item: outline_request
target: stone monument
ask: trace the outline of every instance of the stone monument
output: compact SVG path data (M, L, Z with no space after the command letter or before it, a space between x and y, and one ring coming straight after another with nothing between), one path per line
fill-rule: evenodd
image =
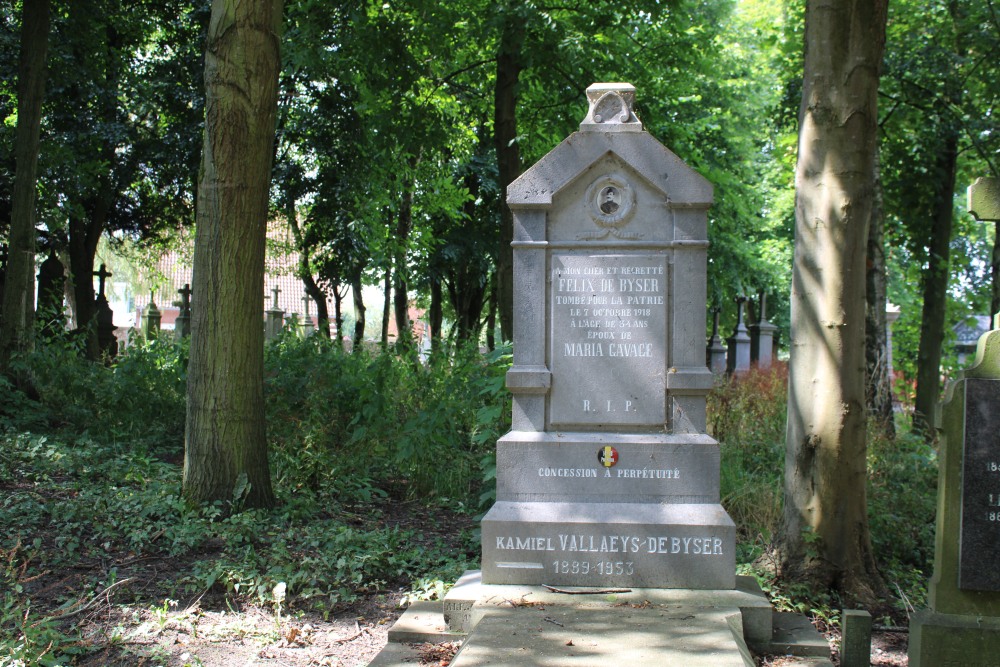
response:
M102 263L99 270L92 274L99 279L98 293L95 301L96 311L98 347L101 354L107 359L114 359L118 352L118 343L115 334L116 327L113 322L113 312L107 299L105 293L106 279L113 276Z
M772 366L773 358L774 336L779 327L767 320L767 300L766 293L761 291L759 295L759 316L756 322L749 327L750 337L750 357L751 363L755 363L761 369L768 369Z
M181 296L180 301L173 302L179 309L178 315L175 321L175 336L178 341L190 335L190 330L191 308L190 301L192 293L189 283L185 283L183 287L176 292Z
M706 396L714 380L705 363L707 211L712 202L712 185L646 132L633 111L634 87L620 84L595 84L586 91L591 108L579 129L510 185L506 198L514 216L514 361L506 382L513 396L512 430L497 443L497 502L482 521L482 583L706 589L735 588L735 525L719 503L719 446L705 431Z
M142 319L143 319L142 329L144 337L151 339L156 337L161 327L162 319L162 313L155 302L155 293L151 290L149 303L147 306L145 314Z
M727 374L743 374L750 370L751 360L751 338L743 320L746 297L741 295L735 298L737 309L737 320L732 335L726 339L727 345Z
M913 667L957 665L975 667L996 665L1000 654L1000 572L995 561L1000 540L1000 329L994 320L993 329L980 337L974 363L949 385L940 413L939 475L934 574L928 588L929 609L912 614L908 664ZM1000 221L1000 179L979 179L968 189L968 209L978 220Z
M707 366L714 374L721 375L726 372L727 360L727 347L722 342L719 332L721 308L716 306L711 309L713 320L713 329L712 334L708 341L706 353L706 362Z
M281 289L276 285L272 288L273 302L272 307L266 310L265 331L265 339L270 340L278 337L281 333L284 327L284 311L280 308L278 299Z

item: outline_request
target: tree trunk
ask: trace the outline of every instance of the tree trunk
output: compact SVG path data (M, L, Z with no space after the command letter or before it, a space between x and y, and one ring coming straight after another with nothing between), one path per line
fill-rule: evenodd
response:
M100 355L97 338L96 317L97 313L96 296L93 283L94 263L98 244L107 219L107 207L99 205L107 193L102 192L84 206L85 218L72 214L69 220L68 250L74 298L72 302L75 323L77 328L86 331L86 357L92 360L98 359Z
M362 288L362 271L358 270L352 277L351 286L355 312L355 328L353 334L352 350L355 352L360 352L364 344L364 335L366 323L366 310L363 299ZM338 329L338 337L342 335Z
M198 299L193 303L183 484L184 497L197 502L224 500L254 507L272 506L274 501L268 465L264 415L262 306L264 302L264 264L266 225L275 128L282 0L251 2L214 0L206 45L206 119L198 197L193 286Z
M2 296L2 316L0 320L0 372L7 373L12 355L32 350L33 338L36 236L35 221L36 181L40 133L41 106L44 96L49 27L49 0L24 0L22 7L21 49L18 73L18 91L17 124L15 140L15 179L12 197L11 220L8 242L8 261ZM15 383L25 389L30 384L27 377L15 377Z
M490 273L483 274L479 262L467 261L452 263L447 272L447 284L449 299L455 313L456 345L460 347L471 340L478 341L481 325L481 316L490 283ZM476 204L480 191L479 178L473 173L469 173L464 180L470 196L464 207L466 220L472 220L476 213Z
M914 411L914 429L922 433L929 439L933 439L933 417L939 394L941 379L940 369L946 314L950 245L953 222L953 195L955 186L958 149L958 130L952 127L947 133L937 154L935 173L940 175L934 197L928 267L922 277L923 304L918 353L916 393Z
M497 303L497 274L495 270L491 275L490 280L490 289L489 306L486 325L487 329L486 338L487 349L492 352L496 349L495 332L496 327Z
M876 148L874 197L867 246L866 286L866 401L869 415L877 422L888 436L895 437L890 374L887 364L888 360L886 308L887 304L887 282L884 243L884 213L879 156Z
M321 335L328 339L330 338L329 316L325 293L314 279L310 259L311 248L307 247L299 225L295 208L295 197L287 192L286 197L286 219L292 232L294 241L299 254L299 276L303 283L305 293L311 298L316 305L317 311L317 328Z
M501 194L501 223L497 269L497 284L498 308L503 340L513 340L513 253L511 245L513 238L513 215L506 202L507 187L522 173L518 141L516 109L519 77L524 66L522 52L527 25L525 16L516 10L513 3L508 3L503 14L504 18L496 67L496 78L494 94L494 144L498 165L499 182Z
M796 231L791 302L791 349L786 447L785 510L781 540L783 576L843 592L847 599L874 602L884 590L871 550L866 504L865 323L865 248L874 193L874 154L877 136L877 94L879 70L885 41L886 0L807 0L805 64L796 179Z
M412 341L411 323L409 319L408 276L406 256L410 233L412 229L412 206L413 202L412 181L408 180L404 186L400 208L398 213L395 234L396 251L394 261L394 279L393 283L394 293L393 303L395 320L397 331L397 345L409 345Z
M388 334L391 311L392 279L392 266L390 260L390 265L386 267L385 272L383 290L383 311L381 337L381 346L383 351L388 350Z
M344 293L340 291L338 286L334 285L333 289L335 320L335 328L337 332L337 345L342 351L343 347L343 338L341 334L343 327L342 302L343 301ZM328 331L329 329L329 323L327 322Z
M443 314L442 300L443 298L441 280L439 276L431 276L431 301L429 314L432 355L440 355L442 348L442 336Z

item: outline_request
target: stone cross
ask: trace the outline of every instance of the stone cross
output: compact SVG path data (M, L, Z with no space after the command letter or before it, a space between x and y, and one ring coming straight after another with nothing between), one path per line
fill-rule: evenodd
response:
M302 300L304 307L304 315L306 319L310 318L309 305L311 298L307 295L302 296Z
M275 285L272 290L273 298L273 304L272 308L275 310L279 310L278 296L281 291L279 287Z
M113 274L106 270L106 265L101 263L99 271L93 273L94 276L99 278L99 283L98 298L104 297L106 278L112 277Z
M178 292L181 296L180 308L182 313L189 311L190 307L190 298L192 291L189 284L185 284L183 288L179 289Z

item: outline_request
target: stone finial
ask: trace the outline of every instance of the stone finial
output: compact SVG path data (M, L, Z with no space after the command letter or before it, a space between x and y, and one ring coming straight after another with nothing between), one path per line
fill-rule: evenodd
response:
M596 83L587 88L589 107L588 115L580 125L580 131L624 132L642 131L643 127L641 122L634 113L635 86L627 83Z

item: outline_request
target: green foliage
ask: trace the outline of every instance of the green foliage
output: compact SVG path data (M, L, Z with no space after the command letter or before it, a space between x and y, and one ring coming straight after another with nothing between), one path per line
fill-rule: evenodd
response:
M868 443L868 511L873 546L880 568L890 585L914 607L920 607L925 603L927 578L932 570L934 548L938 469L938 463L935 449L918 435L904 430L902 424L897 424L897 438L889 440L880 429L870 427Z
M782 363L767 371L753 370L741 377L724 379L709 393L708 412L709 431L721 444L721 500L736 524L739 572L756 576L778 609L808 614L828 624L837 624L840 602L825 591L812 590L806 585L775 581L776 564L768 561L774 554L771 545L781 525L782 516L787 370ZM930 573L934 547L934 518L936 504L937 460L933 446L897 425L898 436L893 440L871 423L868 436L868 513L873 550L882 574L899 599L894 601L899 611L923 605L926 595L926 581ZM807 549L819 536L805 535Z
M279 487L371 494L375 492L373 479L409 497L441 496L466 500L474 494L482 476L482 467L509 418L509 409L503 410L503 379L510 357L498 353L485 358L474 350L460 351L452 358L436 359L426 366L391 354L344 353L337 345L317 337L306 339L287 337L267 348L266 394L269 430Z
M40 399L31 401L2 381L11 396L0 411L0 524L11 528L0 537L2 554L15 553L25 564L5 574L10 592L0 599L0 620L14 631L0 635L0 649L31 664L90 650L88 642L64 634L56 610L34 608L32 594L36 575L86 562L117 562L123 554L147 554L185 563L166 584L170 597L196 596L210 590L257 604L276 605L275 591L283 585L282 613L307 606L327 613L365 591L414 582L410 597L440 596L449 580L468 568L476 550L470 545L457 552L406 529L374 520L391 497L436 497L440 507L461 511L477 502L485 466L492 466L494 442L509 426L510 409L502 383L511 358L508 350L484 357L472 349L424 366L409 356L346 354L328 340L287 335L268 347L265 379L272 462L280 506L273 511L240 510L240 491L230 501L195 507L182 499L179 459L183 434L186 346L163 339L137 345L110 367L82 360L73 338L45 339L25 364L32 369ZM99 581L85 581L79 599L84 601L117 581L114 567ZM133 594L123 585L116 595Z
M720 442L721 458L721 478L720 491L724 505L737 526L739 547L743 555L752 559L763 545L769 544L780 526L785 442L785 421L787 390L787 365L776 362L769 370L760 370L755 367L743 376L722 379L709 395L708 409L709 432Z
M35 417L30 423L37 425L44 420L51 426L75 433L100 433L100 437L119 442L132 449L140 448L160 453L178 455L182 450L185 410L187 341L176 343L164 332L159 339L135 343L109 367L81 360L83 338L64 334L42 337L35 351L19 361L33 379L40 399L29 412ZM29 425L19 417L17 421L22 427Z

